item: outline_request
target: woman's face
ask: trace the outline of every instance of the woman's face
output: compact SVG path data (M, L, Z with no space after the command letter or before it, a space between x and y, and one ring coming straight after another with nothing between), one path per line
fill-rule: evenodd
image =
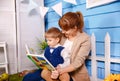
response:
M78 29L75 28L67 30L62 30L62 32L67 38L76 36L77 30Z

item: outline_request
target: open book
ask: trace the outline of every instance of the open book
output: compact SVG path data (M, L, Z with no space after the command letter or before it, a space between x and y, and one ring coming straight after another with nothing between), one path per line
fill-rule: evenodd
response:
M51 71L55 70L54 66L44 57L44 54L37 54L37 53L33 48L29 48L26 44L25 46L26 50L26 54L29 59L39 68L42 69L47 69Z

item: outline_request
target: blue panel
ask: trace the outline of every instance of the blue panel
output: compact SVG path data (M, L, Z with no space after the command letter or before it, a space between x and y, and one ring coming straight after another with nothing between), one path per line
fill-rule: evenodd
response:
M111 58L116 58L120 59L120 43L111 43Z
M63 7L64 9L69 8L73 8L74 11L75 8L74 7L82 5L80 4L85 4L85 2L78 0L76 0L77 4L77 5L63 1Z
M50 6L49 9L47 13L55 12Z
M110 69L111 67L111 73L119 73L120 75L120 63L111 63Z
M54 22L58 21L60 17L59 14L58 14L54 11L52 12L48 12L50 13L46 14L45 21L48 23Z
M68 8L73 6L75 5L64 1L62 3L62 7L64 8Z
M91 51L90 49L89 56L91 56Z
M56 1L58 0L44 0L44 4L48 4Z
M105 77L105 67L104 69L105 63L101 61L98 61L97 64L97 77L101 79L104 79Z
M50 7L53 6L58 3L62 1L60 0L45 0L44 3L45 8L46 7Z
M105 63L102 61L97 61L97 66L101 68L104 68Z
M112 28L106 29L90 29L86 30L88 34L92 35L90 34L94 33L96 37L96 41L104 41L105 36L107 32L109 33L111 40L111 42L118 42L119 44L120 40L120 35L119 37L120 33L120 27L116 28Z
M96 55L99 56L104 56L104 43L96 42Z
M45 23L45 30L49 29L48 28L48 23Z
M92 74L91 69L91 60L86 60L86 66L88 70L89 75L91 76L92 75L91 72Z
M70 8L65 8L67 9L63 9L63 14L68 13L66 12L70 12L74 9Z
M111 73L114 74L120 74L120 71L111 70Z
M116 58L120 59L120 43L112 43L111 41L110 50L111 58ZM97 56L101 56L104 57L105 51L104 45L105 47L104 43L100 42L96 42L96 54Z
M86 2L86 0L76 0L77 4L85 4Z
M87 15L91 15L95 14L106 13L111 12L120 11L120 2L115 2L117 3L107 4L103 6L104 5L90 9L87 9L86 14Z
M120 5L119 7L120 3L120 2L116 2L116 3L104 5L103 7L103 5L101 6L90 9L86 9L86 4L80 5L75 6L74 9L77 10L82 11L84 16L90 16L100 14L113 12L120 11L120 7L119 9Z
M89 64L87 67L88 73L91 77L92 75L91 72L92 74L91 70L91 66Z
M85 0L76 0L77 4L74 4L63 1L63 7L64 9L67 8L71 8L69 7L73 8L82 4L85 4Z
M117 12L106 14L95 15L93 16L85 17L85 21L89 22L88 23L87 27L85 28L102 28L111 27L120 26L120 11L118 12Z
M86 66L87 65L91 66L91 60L88 60L87 58L86 62Z
M82 12L83 16L86 16L85 12L86 14L86 5L84 4L80 4L78 5L73 7L73 11L76 12L74 11L78 11Z
M51 27L59 27L58 24L58 22L53 22L48 24L47 25L46 27L48 28Z

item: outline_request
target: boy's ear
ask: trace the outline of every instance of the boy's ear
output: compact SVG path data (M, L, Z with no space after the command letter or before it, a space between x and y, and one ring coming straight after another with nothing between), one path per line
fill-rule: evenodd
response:
M56 40L59 44L60 39L61 38L56 38Z

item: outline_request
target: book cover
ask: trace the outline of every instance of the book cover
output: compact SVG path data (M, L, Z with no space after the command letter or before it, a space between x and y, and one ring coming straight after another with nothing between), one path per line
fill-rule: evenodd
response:
M31 48L29 48L26 44L26 54L27 56L38 68L43 69L47 69L51 71L55 70L54 66L44 57L44 54L37 54L37 52L35 52L35 50Z

